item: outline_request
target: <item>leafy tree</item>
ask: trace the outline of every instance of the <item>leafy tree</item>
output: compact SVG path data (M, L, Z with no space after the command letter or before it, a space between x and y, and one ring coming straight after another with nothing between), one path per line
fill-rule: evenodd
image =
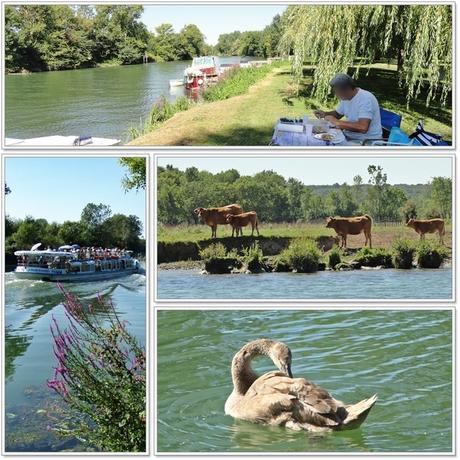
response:
M140 157L122 157L119 161L121 165L125 167L129 171L124 177L122 183L123 188L127 191L134 189L137 190L141 189L145 189L146 185L146 158Z
M188 60L194 57L202 55L206 47L204 36L197 26L193 24L190 24L183 27L180 32L178 36L177 43L177 55L179 59L184 60Z
M294 55L293 65L296 76L301 78L304 61L308 61L315 67L312 95L324 101L330 92L329 81L336 72L347 72L353 69L355 77L358 73L360 64L367 64L383 58L397 60L401 84L407 89L407 103L412 102L427 85L426 105L435 97L445 103L452 87L452 5L423 5L292 5L287 8L281 20L284 27L279 47L285 52Z
M439 210L440 217L446 218L450 218L452 215L452 181L450 178L440 177L434 177L430 183L431 195L431 199L433 206Z
M178 59L177 48L177 36L175 33L172 25L167 23L159 25L155 29L155 33L150 36L148 44L148 53L153 56L154 60L161 61L170 61Z
M110 235L110 244L120 248L136 250L140 247L140 236L142 232L142 225L138 217L134 215L126 216L122 214L114 214L114 215L105 220L103 224L105 228L106 234Z

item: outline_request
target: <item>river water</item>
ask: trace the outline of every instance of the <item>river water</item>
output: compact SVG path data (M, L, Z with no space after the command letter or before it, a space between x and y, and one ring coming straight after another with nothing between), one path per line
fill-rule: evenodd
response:
M138 127L148 114L154 102L162 95L171 100L184 93L183 87L169 89L169 80L182 78L184 70L192 61L176 61L171 62L59 71L33 73L26 75L6 75L5 80L5 121L6 137L17 138L26 138L53 135L89 135L127 140L130 127ZM240 57L223 57L220 63L230 63L239 62Z
M240 299L370 299L450 299L452 295L452 269L447 267L439 269L423 269L401 270L390 269L345 271L341 272L323 271L312 274L270 273L247 275L238 274L224 275L202 275L199 270L159 270L157 276L157 295L159 299L219 299L223 300Z
M52 377L55 360L52 350L52 339L49 328L52 314L60 324L66 324L61 294L55 283L16 279L12 272L5 274L5 344L6 352L5 369L6 385L5 389L6 435L6 450L15 450L48 451L75 447L72 441L63 443L45 428L50 422L45 415L38 417L42 410L54 402L61 401L46 385L46 380ZM145 276L138 274L110 281L64 284L65 289L78 296L84 303L92 303L98 294L112 300L119 317L129 322L128 329L145 345L146 314L145 295Z
M159 452L181 451L186 452L311 452L446 452L452 450L452 353L451 340L452 320L450 311L404 310L328 311L210 310L162 311L157 313L157 408L158 412L157 443ZM230 366L232 357L247 341L263 337L284 341L289 345L293 354L293 375L307 378L329 390L334 396L346 402L354 402L378 392L379 400L360 429L323 435L292 431L281 427L269 427L236 420L224 414L224 403L232 388ZM254 366L260 374L273 369L273 364L262 358Z

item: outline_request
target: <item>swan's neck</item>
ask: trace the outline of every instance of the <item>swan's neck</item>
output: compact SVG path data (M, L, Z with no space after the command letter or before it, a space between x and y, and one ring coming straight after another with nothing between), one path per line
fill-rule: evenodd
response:
M251 362L254 357L261 355L270 356L270 349L272 342L268 340L260 340L258 341L250 342L241 349L233 358L231 371L232 373L232 379L235 393L243 396L258 377L251 367Z

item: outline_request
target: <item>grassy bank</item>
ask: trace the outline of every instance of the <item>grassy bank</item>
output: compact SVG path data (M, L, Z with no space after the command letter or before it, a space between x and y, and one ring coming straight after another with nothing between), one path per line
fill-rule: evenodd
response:
M260 226L260 232L263 237L297 238L306 237L316 238L322 236L337 236L334 230L325 228L324 224L311 224L307 223L299 224L289 224L285 223L277 224L262 224ZM158 241L167 243L182 242L196 242L209 239L211 232L210 227L203 225L181 225L177 226L158 226ZM392 225L374 224L372 232L373 242L373 247L390 247L398 238L407 238L417 241L419 237L414 230L403 225ZM364 234L353 236L349 236L347 241L349 248L359 248L363 246L364 242ZM218 226L217 235L220 238L226 238L231 237L231 226ZM446 228L445 244L450 248L452 245L452 231L450 223ZM428 239L438 239L437 235L432 234L425 237ZM244 236L250 235L250 230L244 229Z
M228 70L224 76L218 83L210 86L201 93L201 99L195 101L191 98L184 96L179 97L173 102L168 101L165 97L160 98L153 106L146 120L138 127L132 127L129 131L131 138L135 139L148 134L161 127L164 123L175 115L189 110L198 106L207 106L207 103L226 100L246 93L250 87L266 77L275 68L279 67L280 63L277 62L270 65L266 65L259 67L237 68Z
M294 83L288 65L274 68L266 77L251 86L246 93L223 100L196 105L183 112L176 113L169 119L159 124L152 130L132 141L129 145L170 145L185 146L218 145L222 146L243 145L252 146L269 144L275 122L280 116L297 117L307 113L312 116L313 109L326 106L318 101L308 97L312 78L312 69L306 67L299 91ZM374 92L381 106L402 115L402 129L408 133L412 133L418 120L422 119L427 130L442 134L447 140L452 138L452 110L448 107L442 107L435 102L429 107L425 107L425 99L423 94L407 108L405 93L398 85L398 77L394 65L377 64L362 70L359 85ZM325 108L334 108L337 101L331 100Z

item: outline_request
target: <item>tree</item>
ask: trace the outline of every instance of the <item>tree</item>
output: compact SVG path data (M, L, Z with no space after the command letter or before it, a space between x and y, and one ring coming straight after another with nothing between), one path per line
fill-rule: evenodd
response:
M114 214L114 215L105 220L103 224L105 228L105 233L110 236L110 245L120 248L138 250L140 243L140 236L142 232L142 224L138 217L134 215L126 216L122 214Z
M133 189L137 190L146 188L146 158L142 157L123 157L119 159L120 164L128 170L128 173L124 177L122 181L122 185L126 192Z
M102 224L111 216L111 209L109 205L88 203L82 211L80 221L84 228L84 238L90 246L108 246L109 234L106 227Z
M441 218L450 218L452 215L452 181L450 178L442 177L434 177L430 184L430 200L432 204L433 208L437 209Z
M166 23L160 25L155 28L155 34L151 34L148 44L148 51L156 61L169 61L176 60L178 56L177 51L177 37L171 24Z
M84 229L85 231L84 225L80 222L64 221L58 231L58 235L61 240L66 244L74 244L85 245L84 236Z
M347 72L352 69L355 76L358 75L360 65L371 63L378 58L397 59L401 84L407 89L407 104L419 95L423 87L427 85L426 104L436 97L445 103L452 87L452 5L293 5L288 7L282 17L283 31L279 47L286 53L293 53L294 57L293 63L295 75L300 79L305 60L314 66L312 95L325 102L330 92L329 81L336 72Z
M177 43L177 55L179 59L184 60L188 60L194 57L202 55L206 47L204 36L197 26L193 24L190 24L183 27L180 32L178 36Z

